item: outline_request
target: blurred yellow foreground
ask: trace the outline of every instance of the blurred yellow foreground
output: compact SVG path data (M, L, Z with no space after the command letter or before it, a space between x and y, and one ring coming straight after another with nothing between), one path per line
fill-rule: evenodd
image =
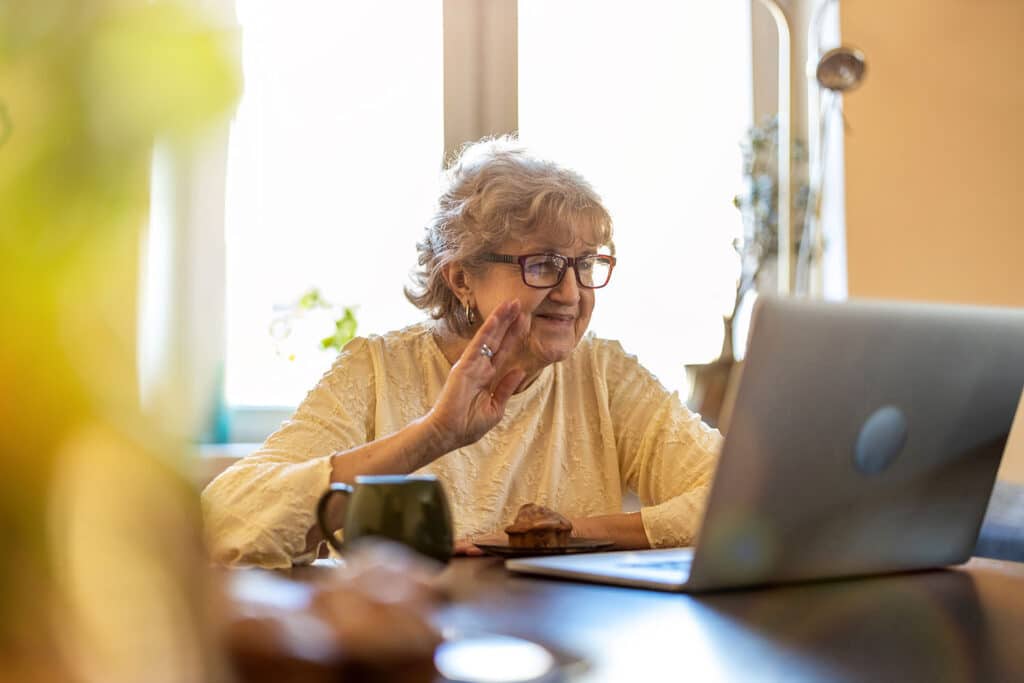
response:
M184 147L207 127L229 116L241 88L235 36L215 28L195 11L195 3L100 0L17 0L0 3L0 339L0 468L0 680L188 681L219 678L218 665L204 648L208 628L197 507L181 472L185 452L141 419L137 398L136 331L140 238L147 222L150 160L154 139Z

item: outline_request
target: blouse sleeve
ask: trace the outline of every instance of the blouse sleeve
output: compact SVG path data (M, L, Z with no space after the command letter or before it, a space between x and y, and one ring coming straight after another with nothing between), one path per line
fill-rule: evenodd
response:
M302 402L293 416L268 438L259 450L235 463L209 484L202 494L203 514L209 546L214 560L224 564L251 564L279 568L313 560L314 552L304 555L307 531L314 525L317 500L330 484L331 454L364 444L372 440L375 404L373 365L368 344L364 339L355 339L346 346L332 367Z
M677 393L669 391L632 356L626 354L617 342L609 342L607 365L608 393L623 484L637 493L641 503L641 519L652 547L691 546L696 540L722 439L720 433L704 424L698 415L681 404Z

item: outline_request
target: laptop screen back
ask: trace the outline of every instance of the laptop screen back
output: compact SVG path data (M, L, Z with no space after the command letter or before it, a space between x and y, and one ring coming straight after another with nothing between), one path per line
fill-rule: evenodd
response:
M1024 384L1024 311L935 305L856 302L834 303L762 299L755 310L748 350L691 575L691 585L739 586L914 569L965 562L972 550Z

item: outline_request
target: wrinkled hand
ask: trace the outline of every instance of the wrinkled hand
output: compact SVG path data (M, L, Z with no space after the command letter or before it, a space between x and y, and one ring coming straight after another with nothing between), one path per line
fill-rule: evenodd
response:
M483 554L483 551L476 547L477 539L474 537L466 537L455 542L455 555L465 555L469 557L478 557Z
M528 330L528 323L525 316L520 315L520 304L518 300L510 300L503 303L486 319L454 365L436 402L428 416L444 443L452 450L476 442L501 420L509 397L525 377L525 371L513 364ZM484 344L494 353L490 358L480 352Z

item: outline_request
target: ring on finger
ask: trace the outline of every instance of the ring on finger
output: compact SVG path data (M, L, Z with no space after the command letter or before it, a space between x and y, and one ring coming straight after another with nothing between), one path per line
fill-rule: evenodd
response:
M485 356L489 359L493 358L494 353L490 347L486 344L482 344L479 350L480 355Z

